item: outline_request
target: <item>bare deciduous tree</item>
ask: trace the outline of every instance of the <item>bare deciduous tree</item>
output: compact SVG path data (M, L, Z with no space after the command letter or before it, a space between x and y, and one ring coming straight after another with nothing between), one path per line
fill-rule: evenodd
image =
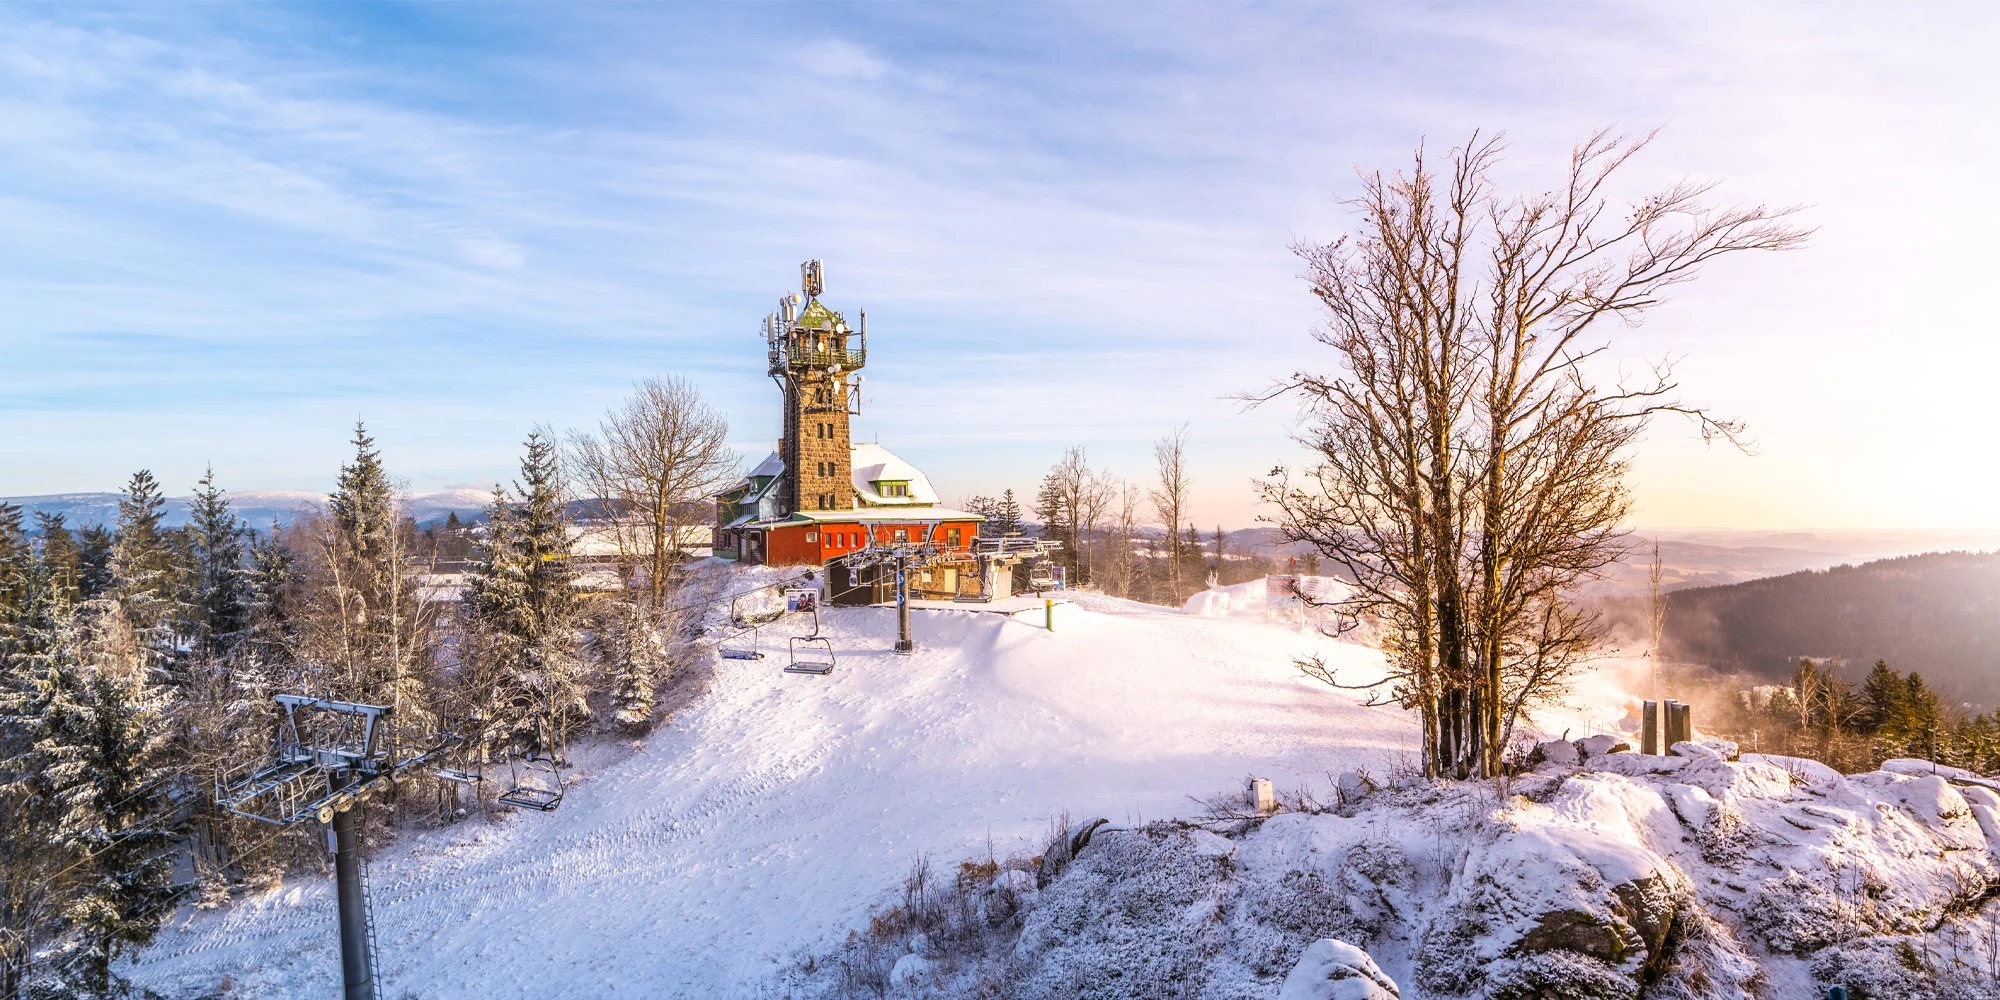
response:
M1110 477L1089 467L1085 450L1082 446L1071 446L1045 476L1040 490L1038 514L1043 518L1047 529L1073 550L1065 555L1076 569L1078 583L1091 582L1094 577L1094 550L1095 534L1111 502L1113 490Z
M1156 442L1154 448L1157 476L1156 484L1148 493L1148 498L1158 520L1166 528L1165 537L1168 550L1168 576L1172 600L1182 598L1182 563L1184 555L1181 527L1187 513L1191 478L1188 471L1186 449L1189 428L1183 425Z
M570 471L585 495L600 498L611 508L617 543L628 560L644 562L647 594L653 608L663 607L669 590L668 572L680 554L680 528L695 522L706 501L729 485L737 470L737 458L727 444L727 421L705 401L691 382L675 376L649 378L637 384L632 396L622 405L607 412L595 434L573 430L569 436Z
M1379 620L1394 667L1385 683L1402 704L1421 710L1426 771L1463 777L1496 773L1514 722L1528 705L1559 695L1602 636L1600 623L1567 603L1576 586L1623 554L1621 524L1628 511L1625 454L1651 415L1670 412L1693 418L1704 437L1741 444L1740 426L1679 402L1669 365L1605 386L1586 368L1610 346L1591 332L1607 317L1635 323L1663 294L1720 253L1794 248L1807 234L1785 222L1788 210L1707 207L1710 185L1681 182L1614 214L1606 190L1613 175L1650 141L1596 132L1573 149L1565 179L1552 193L1510 198L1493 191L1489 177L1502 149L1497 139L1477 137L1452 152L1445 176L1432 173L1420 148L1410 175L1362 177L1360 237L1297 247L1328 320L1314 337L1335 350L1344 371L1334 376L1295 374L1262 400L1298 392L1309 408L1305 442L1317 461L1297 478L1279 468L1260 488L1289 538L1311 542L1358 583L1350 609Z

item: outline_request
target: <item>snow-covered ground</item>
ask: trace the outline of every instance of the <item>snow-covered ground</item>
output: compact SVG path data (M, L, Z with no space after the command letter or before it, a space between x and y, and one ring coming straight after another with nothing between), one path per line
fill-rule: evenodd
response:
M1398 709L1360 707L1357 697L1300 677L1292 659L1315 653L1361 677L1381 675L1377 651L1327 638L1248 603L1212 618L1086 595L1057 611L1052 633L1035 611L1014 618L961 610L914 613L916 655L893 655L894 611L834 608L821 612L841 662L829 677L782 673L784 636L804 630L796 615L766 630L764 661L719 661L712 690L631 752L577 782L558 811L405 836L374 860L371 874L386 996L427 998L576 997L723 997L749 994L798 954L819 951L857 926L923 853L947 864L974 855L1027 853L1063 811L1133 823L1201 812L1190 796L1238 790L1247 774L1273 778L1281 790L1325 786L1336 771L1362 767L1381 774L1412 763L1414 724ZM171 994L210 990L227 977L244 996L321 998L339 991L333 896L326 880L296 877L286 887L178 921L124 970L139 983Z

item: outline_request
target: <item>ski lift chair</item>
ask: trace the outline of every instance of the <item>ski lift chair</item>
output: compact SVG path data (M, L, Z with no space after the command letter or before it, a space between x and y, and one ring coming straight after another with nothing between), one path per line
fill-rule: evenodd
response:
M740 660L760 660L765 657L759 648L759 627L752 627L723 638L718 645L719 654L723 659ZM731 639L737 639L746 634L750 637L748 647L730 644Z
M826 636L790 636L788 647L789 664L784 668L786 672L819 675L830 674L837 663L831 640Z
M497 798L503 804L546 812L555 810L565 796L560 765L554 756L530 752L509 760L511 787Z

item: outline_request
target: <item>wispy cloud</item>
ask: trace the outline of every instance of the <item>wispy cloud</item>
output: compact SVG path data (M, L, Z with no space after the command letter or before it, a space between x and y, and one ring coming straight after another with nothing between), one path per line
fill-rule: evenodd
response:
M149 8L0 8L0 306L14 366L0 374L0 429L13 443L0 494L105 486L141 463L186 480L207 460L244 486L323 488L356 413L378 425L393 460L442 484L501 476L528 424L587 422L634 378L662 369L693 373L727 407L746 447L776 435L775 409L752 330L806 256L827 258L835 305L868 307L877 344L866 424L959 491L1026 486L1057 448L1079 440L1123 473L1142 473L1149 439L1181 421L1194 422L1206 519L1247 520L1247 478L1284 453L1282 412L1243 413L1223 396L1318 359L1302 334L1313 318L1287 244L1337 234L1354 167L1396 167L1419 138L1446 145L1478 126L1511 134L1510 180L1542 184L1571 139L1593 125L1668 126L1638 180L1724 175L1734 197L1814 204L1820 248L1773 263L1718 270L1632 342L1634 357L1686 346L1701 397L1758 423L1767 458L1747 465L1657 436L1640 465L1647 512L1661 520L1729 519L1785 476L1849 459L1825 428L1935 427L1918 400L1871 417L1822 413L1827 386L1854 397L1872 380L1972 391L1970 369L1932 373L1903 358L1854 366L1888 331L1930 350L1991 351L1955 338L1981 315L1972 285L1990 253L1955 220L1991 212L1995 127L1980 102L1979 68L1997 33L1985 9L1632 4L1611 6L509 7L209 7L171 18ZM1884 495L1819 498L1749 518L1969 523L1974 507L1925 512ZM1885 445L1884 467L1916 471ZM1773 352L1796 377L1768 377Z

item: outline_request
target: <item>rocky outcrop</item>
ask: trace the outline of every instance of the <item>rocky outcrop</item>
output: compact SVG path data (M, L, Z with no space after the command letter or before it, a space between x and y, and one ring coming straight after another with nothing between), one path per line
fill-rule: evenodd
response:
M1691 743L1676 757L1577 753L1578 765L1545 764L1511 782L1386 785L1326 813L1279 812L1249 828L1160 823L1133 830L1095 821L1069 829L1043 860L1041 892L1016 871L1022 919L1002 978L1014 997L1374 1000L1399 996L1385 968L1426 997L1489 1000L1751 1000L1768 995L1765 965L1846 984L1860 997L2000 997L1999 951L1978 944L2000 940L2000 788L1977 776L1910 767L1846 777L1813 762Z
M1400 990L1364 950L1337 939L1323 939L1312 944L1287 976L1278 994L1278 1000L1400 1000Z

